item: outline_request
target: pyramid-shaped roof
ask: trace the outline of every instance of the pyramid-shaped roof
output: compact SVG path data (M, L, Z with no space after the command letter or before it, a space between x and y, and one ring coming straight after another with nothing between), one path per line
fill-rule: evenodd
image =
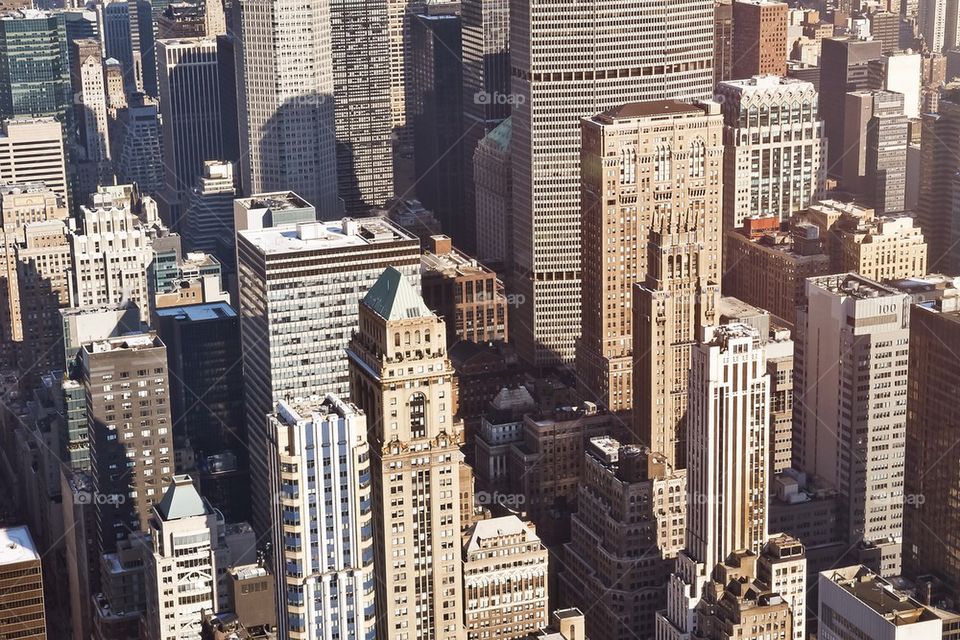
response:
M161 518L166 521L190 517L203 516L208 513L207 506L197 491L189 475L178 475L173 477L169 487L161 500L155 507Z
M367 293L363 299L363 304L386 320L395 320L434 316L433 312L426 306L422 298L401 272L391 266L386 269Z

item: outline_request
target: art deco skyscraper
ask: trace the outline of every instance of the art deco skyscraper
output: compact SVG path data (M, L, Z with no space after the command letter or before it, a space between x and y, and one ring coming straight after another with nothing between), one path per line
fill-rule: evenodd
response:
M378 638L385 640L461 640L465 637L460 546L460 486L462 425L455 421L454 371L446 352L445 323L428 309L420 296L400 271L388 267L360 303L359 328L349 346L351 398L368 416L373 496Z
M513 181L514 291L526 300L513 315L515 326L511 330L522 358L535 365L572 365L581 322L580 198L579 119L637 100L708 98L713 86L713 0L689 0L667 5L637 0L574 4L561 0L533 3L516 0L511 5L511 52L513 115L512 149Z
M375 633L373 542L371 506L371 473L366 416L353 405L329 393L325 398L318 397L277 403L275 412L268 417L268 438L271 491L276 497L272 519L275 540L284 542L275 546L278 589L278 616L284 637L294 640L320 640L331 637L331 630L338 629L341 637L369 640ZM321 483L321 473L329 479Z
M238 102L243 192L247 194L291 190L315 205L319 220L330 220L339 214L335 141L334 88L329 0L320 0L306 5L295 0L238 0L241 50L237 60Z
M685 550L679 554L676 570L667 586L667 610L657 616L657 640L690 638L694 631L697 607L716 565L725 561L735 550L760 555L767 540L769 375L766 368L764 348L757 330L745 324L734 323L705 329L702 341L693 348L689 387L688 420L687 532Z
M674 283L692 286L695 299L702 286L719 284L722 181L722 119L719 105L708 102L693 105L676 101L656 101L627 104L582 121L581 163L583 211L581 221L583 297L583 332L577 347L577 367L587 398L598 401L613 411L630 411L635 399L646 407L640 420L646 425L654 405L663 407L660 387L668 381L654 371L674 357L661 350L660 364L650 361L635 369L634 354L647 350L647 340L661 341L663 337L648 335L651 309L641 315L643 337L634 334L635 283L646 283L649 290L671 295ZM667 343L695 341L699 322L680 321L679 315L673 331L683 334L667 338ZM656 452L668 453L648 439L652 433L646 428L636 435ZM686 394L684 374L673 393ZM667 458L674 465L673 444ZM667 311L652 311L656 317Z

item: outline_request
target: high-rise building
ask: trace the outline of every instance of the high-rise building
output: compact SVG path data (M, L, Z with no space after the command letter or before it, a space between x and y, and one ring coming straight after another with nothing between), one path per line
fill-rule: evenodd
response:
M377 612L377 637L386 640L461 640L465 639L462 561L460 556L462 441L462 425L454 421L455 407L454 372L446 354L445 323L428 309L406 275L389 266L359 304L359 329L349 344L351 397L368 416L371 468Z
M524 522L514 515L478 521L465 535L466 542L463 547L464 620L467 640L479 640L492 637L501 640L526 640L530 633L547 626L548 600L548 552L541 542L532 523Z
M315 205L320 220L334 219L341 212L337 194L337 170L330 2L325 0L303 8L293 0L240 0L234 10L239 12L239 36L241 44L237 64L237 81L243 193L253 194L290 189Z
M819 93L819 112L824 120L826 137L829 142L827 160L827 173L832 176L839 176L842 169L842 160L843 152L847 147L844 134L844 106L847 92L870 89L869 74L869 61L881 58L882 47L880 42L875 40L863 40L852 37L824 38L821 43L821 59L830 62L822 66Z
M409 104L412 100L412 94L410 74L412 70L412 23L414 16L421 13L427 3L423 0L388 0L387 6L388 18L390 75L391 120L396 139L395 150L403 156L412 153L412 128L408 119Z
M234 200L237 195L237 187L233 163L210 160L203 163L202 173L198 178L188 197L184 212L183 236L187 245L191 250L214 254L222 261L228 260L231 264L235 262Z
M87 161L96 163L98 178L112 175L112 168L109 163L111 149L109 139L106 85L100 41L93 39L81 39L71 43L71 73L73 82L75 118ZM104 179L98 180L98 184L109 182Z
M956 48L960 43L960 17L957 4L949 2L939 2L935 0L918 0L918 32L923 36L926 45L932 53L942 53Z
M587 399L598 401L612 411L629 411L637 401L662 405L656 363L646 362L645 376L635 372L635 352L639 358L650 336L641 336L635 331L637 282L670 296L688 288L692 298L684 299L697 305L700 288L710 283L718 286L720 269L719 233L722 196L722 121L718 104L710 103L691 104L670 100L628 104L582 121L582 155L580 164L583 188L581 222L582 333L577 348L577 368ZM677 314L691 313L682 323L694 340L699 312L684 306L687 311L675 310ZM648 440L649 432L637 436L655 451L667 454L670 463L675 464L674 452ZM684 381L676 380L678 391L685 395ZM653 418L641 410L641 423ZM674 259L686 265L674 270ZM685 253L693 248L696 256Z
M841 162L844 188L852 193L862 195L866 203L872 205L878 213L903 211L905 207L908 139L909 135L909 123L904 111L904 95L894 92L874 90L847 93L844 132L846 149Z
M481 253L481 220L478 215L477 190L475 179L474 155L482 139L504 121L509 116L511 108L509 38L510 14L509 0L461 0L462 79L463 85L462 110L463 138L461 143L464 198L463 207L464 227L469 230L476 229L476 235L469 233L467 237L475 243L463 247L483 259L491 257ZM504 211L509 211L509 203Z
M371 489L371 458L367 440L367 418L357 407L331 394L324 398L316 397L277 402L275 412L268 415L267 438L271 492L275 497L272 518L273 538L284 542L275 546L275 556L280 634L292 640L323 640L335 629L344 637L372 640L376 633L374 566ZM328 480L319 482L321 472Z
M732 79L737 80L749 78L759 75L785 75L788 56L787 46L788 6L786 2L780 2L776 0L733 0L733 30L732 49L734 53L731 71Z
M169 394L175 442L193 455L185 456L193 460L193 468L189 470L206 498L233 523L249 519L249 479L247 471L247 442L244 411L239 315L225 301L157 309L154 313L153 324L159 337L166 345L171 381Z
M909 367L906 394L907 406L903 538L903 574L913 579L930 573L943 581L954 594L960 593L960 562L957 558L955 535L959 513L951 507L951 495L957 491L958 460L947 453L956 441L959 423L952 391L957 383L957 370L952 354L960 348L960 307L956 296L945 296L939 300L913 306L911 312Z
M686 542L667 587L667 610L657 615L657 639L687 638L700 631L697 612L702 596L707 593L715 567L730 561L735 551L746 561L760 555L767 540L769 375L766 370L764 346L756 329L744 324L733 323L704 329L702 341L693 348L690 376L687 426L688 444ZM718 581L721 593L727 580Z
M482 138L476 145L476 150L472 155L473 195L476 229L476 250L478 258L490 264L501 266L508 271L512 253L512 179L511 154L512 119L508 117Z
M774 216L785 222L794 214L816 201L825 188L827 141L824 136L824 123L819 114L816 91L810 82L775 76L759 76L748 79L720 83L715 90L722 102L725 145L723 176L724 187L723 226L725 230L741 228L746 218Z
M794 437L794 466L838 492L842 505L840 517L848 544L896 541L883 552L881 574L898 576L900 567L900 540L902 532L905 424L906 418L910 298L907 294L855 274L841 274L808 279L806 304L798 313L795 356Z
M138 81L141 61L134 45L134 39L136 15L131 16L130 5L127 0L112 0L96 7L101 26L105 57L117 60L120 64L122 70L124 88L128 92L143 91L143 86Z
M0 17L0 58L3 70L0 74L0 118L51 117L63 122L66 118L70 97L70 71L64 27L60 17L53 12L30 9L19 9Z
M414 287L420 288L420 257L418 240L380 217L336 222L278 226L237 232L239 297L249 449L251 453L252 522L261 534L266 531L267 513L266 461L262 456L266 415L277 401L286 398L333 393L345 398L350 391L347 360L343 350L358 327L357 304L387 266L394 265L404 273ZM256 202L256 198L236 201L240 203Z
M448 322L448 344L463 340L477 343L506 342L508 337L507 321L508 307L502 283L494 272L454 247L449 236L432 236L422 256L421 273L424 300L428 306Z
M955 182L960 166L960 161L954 152L960 142L960 85L950 84L939 101L937 113L924 113L922 117L920 172L920 190L916 218L927 240L929 247L928 269L933 272L960 273L960 259L956 250L960 235L960 226L956 221L960 215L960 186Z
M121 183L137 184L140 192L156 197L163 193L164 171L162 160L162 140L157 101L142 93L128 95L125 107L118 110L116 120L109 136L114 149L111 155L114 162L114 172Z
M158 40L156 45L163 141L164 190L162 198L164 221L171 229L182 232L185 225L181 219L188 194L201 175L206 161L224 158L224 132L221 127L220 68L216 38L184 38L176 40Z
M73 262L71 272L73 299L77 306L97 305L132 301L140 308L142 321L148 321L150 309L147 278L147 268L153 258L148 231L128 208L120 207L102 207L92 208L81 206L80 213L81 228L70 236L71 253Z
M911 119L921 118L921 99L923 82L923 57L920 53L909 50L901 50L885 54L868 62L870 89L899 93L903 95L903 110L905 115Z
M580 119L638 100L708 98L713 84L713 0L695 0L667 6L638 2L623 3L604 0L600 5L572 4L561 0L535 4L516 2L511 5L512 131L511 143L513 199L513 292L524 297L513 316L511 332L521 358L534 365L572 365L580 332L582 278L581 235ZM583 55L589 47L596 55Z
M7 184L41 182L66 201L68 199L64 142L61 124L50 118L6 120L0 127L0 181Z
M417 198L440 219L443 231L472 253L472 240L475 228L463 214L463 180L461 143L463 137L462 114L462 74L459 2L427 3L420 15L413 16L411 27L412 46L410 67L407 71L410 90L407 107L407 121L413 132L414 165Z
M203 611L220 609L221 602L218 584L227 568L220 563L223 554L222 517L198 492L190 475L175 475L170 481L161 500L152 506L152 514L149 522L150 548L144 551L145 576L147 603L144 616L145 640L200 640L201 619Z
M0 600L0 636L28 640L46 640L47 637L41 556L26 526L20 526L0 529L0 585L4 586Z
M585 462L577 499L578 511L571 518L571 541L564 546L564 570L559 574L563 599L586 610L587 631L591 637L618 640L654 637L655 613L666 606L666 585L677 555L684 545L686 502L686 472L673 470L662 454L656 454L635 445L625 445L610 437L590 438L585 454Z
M333 86L335 108L337 193L348 215L364 214L373 207L381 206L394 196L392 131L390 105L390 60L388 14L389 0L331 0L330 10Z
M174 474L172 422L169 403L166 348L154 333L141 333L85 343L80 351L81 383L86 394L91 460L95 488L99 552L115 551L118 543L136 531L148 531L152 505L162 497L163 487Z
M716 2L714 8L714 55L713 62L714 84L733 79L732 71L734 30L733 15L733 7L731 2Z
M758 560L756 574L758 581L785 601L790 606L793 630L789 637L793 640L804 640L808 637L805 632L807 611L806 602L808 592L807 579L807 563L805 547L798 538L784 534L773 534L765 546Z

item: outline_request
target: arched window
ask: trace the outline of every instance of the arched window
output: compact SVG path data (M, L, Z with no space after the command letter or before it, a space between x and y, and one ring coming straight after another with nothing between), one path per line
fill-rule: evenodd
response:
M411 342L411 335L409 331L405 332L404 333L404 343L409 346Z
M655 156L655 180L661 182L669 180L671 173L671 168L672 154L668 145L664 144L659 144L656 149Z
M703 177L705 174L705 146L702 138L697 138L691 143L689 159L689 175L692 177Z
M395 347L400 347L401 345L401 337L399 332L395 332L395 338L394 343L395 341Z
M410 425L411 437L418 438L426 437L426 399L423 393L415 393L410 397L409 404Z

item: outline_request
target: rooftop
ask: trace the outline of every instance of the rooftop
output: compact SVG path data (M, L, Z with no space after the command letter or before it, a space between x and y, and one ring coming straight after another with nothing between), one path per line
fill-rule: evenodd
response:
M185 320L190 322L194 322L237 317L237 313L230 304L223 302L214 302L210 303L162 308L158 308L155 313L159 317L172 317Z
M901 626L938 619L936 615L904 592L898 590L889 582L860 564L820 573L822 576L832 581L848 593L896 626Z
M358 247L390 241L416 241L416 238L380 216L360 219L346 218L340 221L317 222L283 225L261 229L244 230L238 233L267 255L306 251L339 251L347 247Z
M397 320L426 317L434 317L433 313L426 305L420 295L399 270L391 266L384 271L362 300L363 304L385 320Z
M262 194L258 194L248 198L241 198L234 201L244 208L251 209L259 209L288 210L312 207L312 205L292 191L285 191Z
M337 395L330 393L325 396L314 395L306 398L299 397L291 400L282 400L276 403L276 411L280 419L287 425L294 425L316 415L323 416L334 414L342 418L353 416L362 416L363 412L355 405L349 402L341 400Z
M595 119L610 120L653 117L658 116L670 116L680 114L696 114L703 115L705 111L704 107L677 100L655 100L651 101L627 103L599 114Z
M204 516L210 512L208 507L200 496L189 475L175 475L160 502L156 504L155 508L159 516L165 521L175 520L184 518Z
M819 287L836 294L856 299L869 299L893 295L900 293L892 288L853 272L845 274L840 274L810 278L809 280Z
M504 517L492 518L478 521L473 527L469 534L470 537L466 549L468 553L478 551L481 547L481 541L506 536L524 535L527 542L533 542L539 540L531 524L526 523L513 514Z
M421 257L421 273L434 272L450 277L465 275L474 275L482 273L492 273L492 271L476 260L463 253L454 247L447 253L434 253L428 250L424 251Z
M82 345L85 352L93 354L125 350L144 350L164 346L159 338L154 333L137 333L104 340L100 340Z
M40 557L27 527L22 526L0 529L0 565L6 565L31 561L39 561Z

